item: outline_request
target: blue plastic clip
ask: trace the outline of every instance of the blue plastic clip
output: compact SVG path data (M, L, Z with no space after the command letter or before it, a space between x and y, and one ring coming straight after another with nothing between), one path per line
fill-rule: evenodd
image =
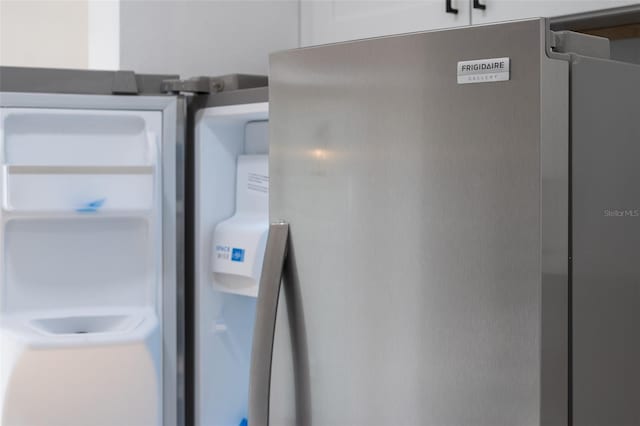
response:
M243 418L239 425L240 426L248 426L248 420L245 418Z
M104 199L99 199L88 203L83 207L76 209L77 212L82 213L91 213L95 212L104 205L106 199L102 198Z

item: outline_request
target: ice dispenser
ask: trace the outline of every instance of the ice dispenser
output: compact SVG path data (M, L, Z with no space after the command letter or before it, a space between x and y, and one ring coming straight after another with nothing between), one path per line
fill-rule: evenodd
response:
M236 196L236 211L232 217L219 223L214 230L212 268L218 279L220 286L234 289L238 291L257 292L266 242L268 227L268 192L269 188L268 167L268 159L266 155L239 155L237 161Z

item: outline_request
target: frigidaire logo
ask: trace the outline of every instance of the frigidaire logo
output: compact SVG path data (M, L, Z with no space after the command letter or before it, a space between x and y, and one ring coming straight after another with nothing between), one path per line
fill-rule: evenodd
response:
M504 71L507 67L505 59L500 61L485 63L473 63L461 64L461 73L467 72L474 71Z
M459 61L457 65L457 80L458 84L479 83L506 81L510 79L510 57L504 57L502 58L495 58L465 61Z
M604 216L607 217L640 217L640 209L628 209L624 210L620 209L605 209L604 212Z

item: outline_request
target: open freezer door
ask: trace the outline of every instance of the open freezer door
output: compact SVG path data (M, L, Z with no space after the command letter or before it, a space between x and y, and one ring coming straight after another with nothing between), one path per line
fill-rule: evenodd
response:
M0 207L0 357L0 423L4 425L112 425L173 426L181 423L183 396L178 394L180 350L178 344L178 282L177 231L181 228L175 207L182 193L176 189L183 169L178 163L182 139L176 137L184 101L177 96L162 94L162 81L176 76L143 76L128 72L53 70L4 67L0 69L0 187L2 203Z

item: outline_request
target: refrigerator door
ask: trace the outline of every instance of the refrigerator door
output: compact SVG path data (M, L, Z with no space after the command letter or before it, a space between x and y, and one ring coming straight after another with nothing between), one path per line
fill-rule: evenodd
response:
M189 313L187 320L188 347L194 351L187 358L187 385L193 405L189 407L187 423L199 426L239 426L248 416L249 369L258 285L268 224L268 94L265 77L254 82L245 82L236 89L200 97L190 103L189 126L193 132L187 152L189 169L188 226L187 234L192 240L188 257L189 273L186 299ZM258 84L264 87L251 87Z
M638 247L640 243L640 169L637 162L640 157L640 65L577 56L571 65L572 69L573 179L573 292L573 417L575 425L640 425L640 364L640 342L638 328L640 321L640 267L638 263Z
M177 151L182 148L177 126L181 120L180 101L174 96L110 96L114 92L130 94L151 82L132 73L0 68L0 148L2 205L0 212L0 258L3 273L0 277L0 397L0 424L55 424L78 425L127 424L176 426L182 424L183 398L180 392L178 333L178 220L176 201L181 195L176 186L182 172ZM153 86L161 80L152 77Z
M290 223L290 243L276 323L268 418L252 418L254 425L387 426L457 425L504 426L566 423L566 309L567 267L567 65L544 56L544 21L533 21L406 35L276 53L271 58L270 94L271 110L271 219ZM508 81L458 85L455 71L459 61L510 57L511 71ZM549 358L543 332L545 285L558 292L555 353ZM549 139L557 146L553 162L543 161L549 154ZM544 422L548 405L554 407L556 419ZM547 362L556 369L554 377L547 377ZM547 67L553 67L553 81L546 78Z

